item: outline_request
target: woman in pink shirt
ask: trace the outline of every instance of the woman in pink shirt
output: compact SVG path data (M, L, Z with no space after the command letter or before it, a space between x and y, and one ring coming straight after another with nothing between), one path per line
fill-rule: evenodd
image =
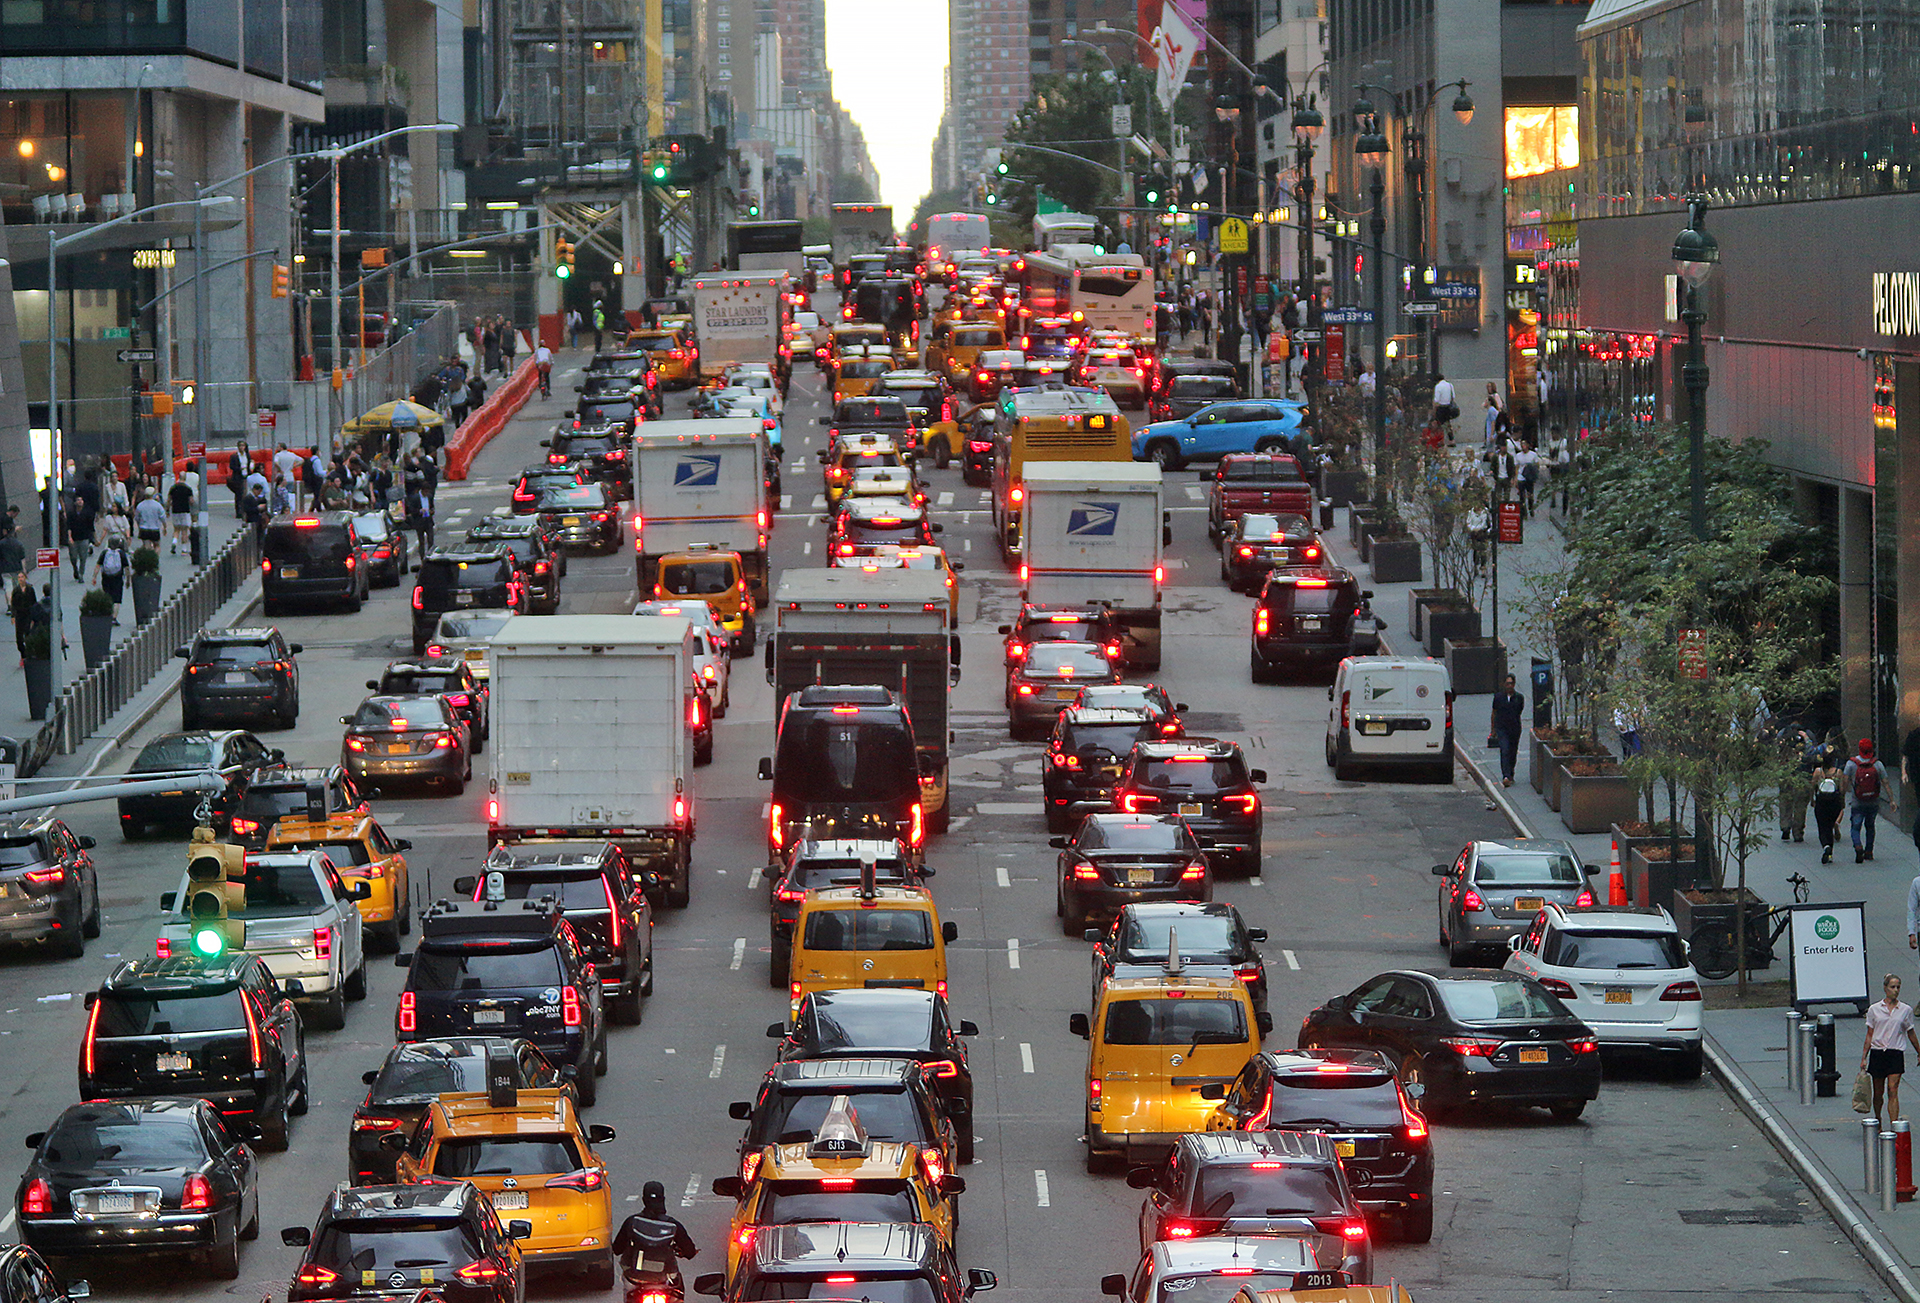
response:
M1870 1005L1865 1016L1866 1030L1861 1066L1873 1079L1873 1108L1876 1118L1880 1118L1883 1093L1887 1104L1886 1122L1900 1119L1899 1084L1904 1071L1905 1053L1902 1038L1920 1055L1920 1038L1916 1037L1914 1009L1898 999L1902 981L1897 975L1887 974L1883 979L1884 1000Z

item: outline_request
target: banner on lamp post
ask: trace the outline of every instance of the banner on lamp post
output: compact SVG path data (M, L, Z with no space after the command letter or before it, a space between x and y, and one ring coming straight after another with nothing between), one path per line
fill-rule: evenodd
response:
M1163 0L1160 25L1153 32L1152 39L1157 55L1156 95L1169 114L1193 62L1200 38L1173 0Z

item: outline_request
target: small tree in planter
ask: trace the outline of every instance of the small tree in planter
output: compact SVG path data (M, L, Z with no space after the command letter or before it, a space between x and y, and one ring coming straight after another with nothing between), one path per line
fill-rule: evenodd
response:
M131 565L132 575L131 583L136 622L143 625L151 620L157 612L162 588L159 553L152 547L143 545L133 552Z

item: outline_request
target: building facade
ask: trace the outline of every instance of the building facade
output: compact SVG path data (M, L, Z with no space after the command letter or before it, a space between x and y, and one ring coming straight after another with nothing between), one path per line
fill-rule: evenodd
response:
M962 177L979 171L986 150L999 146L1009 120L1031 94L1029 6L1024 0L949 0L950 121L955 169Z

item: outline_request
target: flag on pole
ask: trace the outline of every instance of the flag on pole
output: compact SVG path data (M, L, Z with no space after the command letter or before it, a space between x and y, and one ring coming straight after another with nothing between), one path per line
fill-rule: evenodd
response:
M1200 38L1173 0L1163 0L1161 22L1151 36L1157 55L1157 95L1165 110L1171 112L1174 101L1183 85L1195 56Z

